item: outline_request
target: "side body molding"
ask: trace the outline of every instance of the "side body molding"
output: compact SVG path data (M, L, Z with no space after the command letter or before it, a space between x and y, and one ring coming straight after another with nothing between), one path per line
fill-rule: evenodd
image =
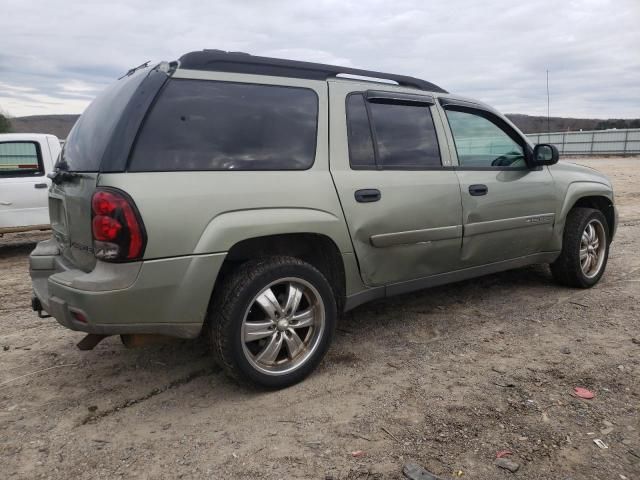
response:
M374 235L370 237L371 244L375 247L388 247L398 245L403 245L421 243L427 243L435 241L446 240L460 238L462 235L462 225L453 225L455 226L440 227L425 229L397 232L387 233Z
M496 220L487 221L474 223L470 223L465 226L465 236L469 237L475 235L529 227L533 227L542 224L553 223L555 215L554 213L547 213L538 215L532 215Z

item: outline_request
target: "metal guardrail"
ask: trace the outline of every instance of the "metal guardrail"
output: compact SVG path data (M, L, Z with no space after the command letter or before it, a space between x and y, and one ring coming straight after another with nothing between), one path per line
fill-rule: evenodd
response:
M612 130L582 131L529 134L526 135L534 145L540 143L550 143L557 147L561 155L640 155L640 129L614 129Z

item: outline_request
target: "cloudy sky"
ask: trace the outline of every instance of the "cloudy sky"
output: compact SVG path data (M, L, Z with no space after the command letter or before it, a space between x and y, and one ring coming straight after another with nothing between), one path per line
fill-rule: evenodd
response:
M545 69L550 71L551 115L562 116L640 118L640 0L371 0L224 0L206 1L184 0L98 0L0 0L0 109L13 116L81 112L97 93L129 68L148 60L174 60L187 51L214 48L285 58L323 62L412 75L432 81L450 91L484 100L506 113L546 114Z

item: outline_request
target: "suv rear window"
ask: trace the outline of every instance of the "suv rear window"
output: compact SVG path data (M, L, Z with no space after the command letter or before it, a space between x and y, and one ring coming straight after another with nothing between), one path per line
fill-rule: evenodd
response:
M129 171L258 170L300 170L310 168L315 159L318 103L315 91L304 88L226 82L206 80L174 79L169 81L144 123L130 159Z
M98 172L104 152L116 126L130 100L140 84L149 73L149 69L145 68L119 80L110 86L89 105L74 125L64 145L61 157L61 161L67 162L68 170L80 172Z

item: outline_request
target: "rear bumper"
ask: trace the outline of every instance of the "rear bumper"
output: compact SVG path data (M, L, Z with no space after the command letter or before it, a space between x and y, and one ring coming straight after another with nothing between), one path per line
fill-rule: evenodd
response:
M55 240L48 240L39 244L30 257L30 271L34 294L40 301L44 309L62 325L72 330L108 335L140 333L169 335L184 338L194 338L199 335L204 321L214 283L226 254L211 254L119 264L98 262L92 272L87 273L69 266L58 252Z

